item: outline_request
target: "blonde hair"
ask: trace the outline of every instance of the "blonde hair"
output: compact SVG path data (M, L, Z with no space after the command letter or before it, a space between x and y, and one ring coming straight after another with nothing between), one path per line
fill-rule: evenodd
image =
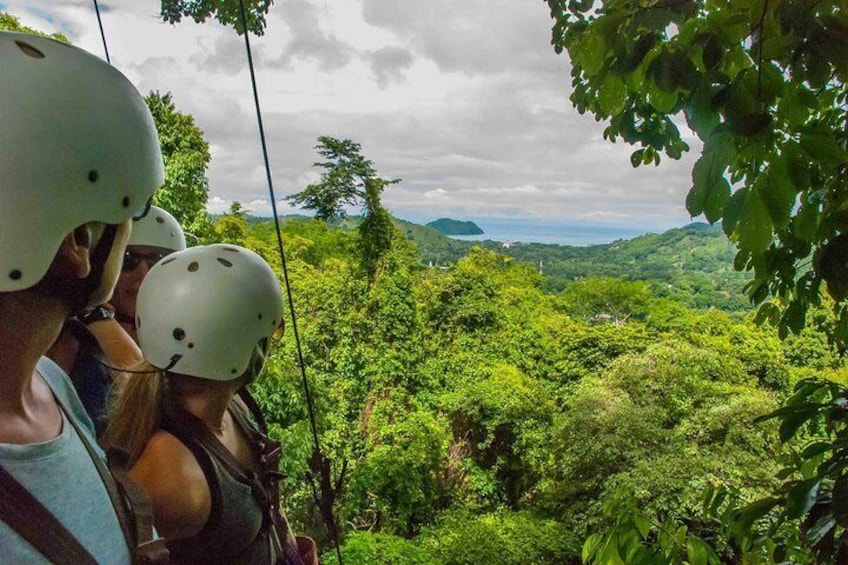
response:
M118 448L128 456L127 465L133 465L141 455L148 441L161 425L165 401L165 377L162 371L144 361L132 368L133 373L122 373L116 376L115 383L109 400L107 425L102 442L108 447Z

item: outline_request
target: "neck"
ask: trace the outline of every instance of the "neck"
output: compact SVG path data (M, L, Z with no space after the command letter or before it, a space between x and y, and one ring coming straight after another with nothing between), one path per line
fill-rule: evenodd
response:
M222 433L224 425L224 416L228 406L240 386L234 381L216 381L187 377L183 377L184 381L180 384L181 392L181 400L183 408L200 419L212 430L217 433Z
M39 293L27 290L0 294L0 318L3 322L0 326L0 411L7 413L21 411L31 384L36 365L39 359L48 349L60 334L64 321L69 314L67 307L63 305L59 299Z

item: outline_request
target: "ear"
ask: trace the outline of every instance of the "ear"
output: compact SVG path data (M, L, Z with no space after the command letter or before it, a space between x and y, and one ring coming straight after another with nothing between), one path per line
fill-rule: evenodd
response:
M91 270L90 256L92 243L92 234L90 224L85 224L66 235L61 244L57 253L54 265L60 269L62 273L71 278L83 279L88 276Z

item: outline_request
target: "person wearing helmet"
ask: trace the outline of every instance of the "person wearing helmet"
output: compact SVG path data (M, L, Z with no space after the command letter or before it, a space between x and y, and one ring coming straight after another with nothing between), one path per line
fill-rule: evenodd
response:
M186 248L184 234L176 219L165 210L151 205L148 215L132 222L132 232L124 255L120 273L110 302L97 306L81 316L68 319L59 338L46 354L68 373L87 412L95 424L97 435L101 436L105 426L105 405L114 377L109 367L126 369L142 361L141 353L135 342L135 303L139 287L150 267L167 255Z
M136 319L139 343L148 367L136 371L121 383L104 439L110 445L119 447L127 454L131 477L144 487L151 497L156 528L166 540L173 559L179 562L267 564L274 563L302 563L283 517L271 509L278 500L275 481L269 479L278 474L279 446L266 436L262 418L245 386L261 373L272 335L282 327L283 303L278 278L263 259L248 249L226 243L191 248L174 254L154 266L142 284L137 298Z
M149 214L141 220L134 222L133 229L124 258L121 272L111 302L116 318L124 329L135 339L137 339L135 326L136 300L140 286L150 268L163 258L172 253L186 249L186 241L182 230L176 219L164 209L152 206Z
M0 32L0 63L4 72L0 87L0 321L0 470L4 505L0 505L0 554L5 562L42 563L73 555L76 562L129 563L133 549L121 526L125 513L109 494L115 485L104 468L89 420L65 372L43 355L59 334L67 318L109 298L119 273L134 214L142 212L165 176L154 122L139 92L118 70L83 50L46 38L11 32Z

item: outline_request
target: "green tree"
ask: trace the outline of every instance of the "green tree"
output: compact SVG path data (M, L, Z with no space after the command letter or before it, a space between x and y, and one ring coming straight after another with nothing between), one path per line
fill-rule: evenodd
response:
M571 305L572 312L588 321L600 321L607 318L615 324L624 323L633 316L645 315L651 294L647 284L642 281L629 281L620 279L604 278L590 278L575 283L566 288L564 295L566 299Z
M0 30L28 33L52 38L69 44L68 38L64 35L59 33L48 34L21 24L19 18L11 14L3 12L0 12Z
M692 172L693 183L685 204L693 216L704 215L710 223L719 221L738 247L735 268L754 271L747 295L759 306L760 317L778 324L783 334L803 327L807 306L818 303L822 280L837 303L836 338L848 341L848 269L844 258L848 253L848 189L845 176L848 153L845 148L847 111L845 81L848 74L848 11L843 0L802 1L736 0L546 0L554 21L552 42L557 52L567 50L572 63L573 92L570 99L577 109L609 122L603 136L641 146L630 156L633 166L659 162L661 153L677 160L688 147L681 137L675 120L680 114L703 142L703 150Z
M179 22L184 17L190 17L196 22L201 23L214 16L221 24L234 27L239 34L243 33L240 11L240 0L161 0L160 13L163 20L172 24ZM263 35L266 23L265 18L274 0L244 0L245 13L248 30L257 35Z
M247 213L243 208L240 202L235 201L231 204L230 211L217 219L214 226L214 230L220 241L243 246L250 230L247 220Z
M206 177L206 170L211 158L208 142L190 114L181 113L177 110L170 93L162 95L157 91L149 94L145 99L153 117L157 127L165 168L165 181L162 188L155 193L153 202L172 213L186 232L189 243L196 243L210 232L210 225L205 206L208 198L208 181Z
M375 276L385 252L389 249L396 231L390 215L381 204L381 194L386 186L400 182L400 179L387 180L379 177L373 163L361 155L361 145L348 139L339 140L328 136L321 136L315 149L327 160L313 164L325 170L319 182L308 185L304 190L286 198L290 202L305 209L314 211L317 218L327 221L343 219L346 215L345 206L362 205L363 219L359 226L361 262L371 280Z

